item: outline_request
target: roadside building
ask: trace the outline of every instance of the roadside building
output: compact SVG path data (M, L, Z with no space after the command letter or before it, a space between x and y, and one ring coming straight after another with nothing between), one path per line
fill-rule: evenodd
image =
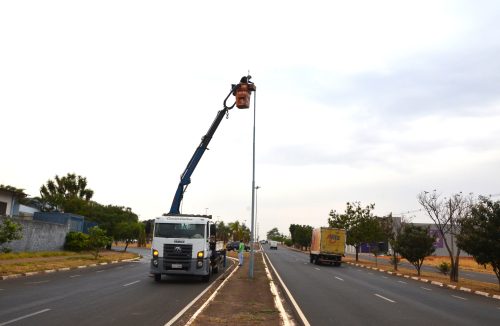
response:
M19 189L11 186L0 185L0 216L19 216L20 200L28 196L24 193L23 189Z

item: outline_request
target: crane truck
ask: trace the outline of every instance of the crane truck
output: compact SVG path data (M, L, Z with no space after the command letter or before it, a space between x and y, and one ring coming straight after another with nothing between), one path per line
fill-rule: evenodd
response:
M201 142L195 151L182 174L171 205L169 213L155 219L151 251L152 255L150 270L157 282L161 281L163 275L182 275L201 276L202 280L208 282L212 273L216 273L225 266L226 252L222 242L216 242L216 225L212 220L212 215L181 214L180 208L183 197L187 187L191 182L191 176L202 157L224 116L227 116L229 111L236 106L240 109L249 109L251 93L257 89L251 80L251 76L243 76L238 84L233 84L229 93L223 102L224 108L218 112L207 133L202 137ZM235 95L235 102L230 107L226 103L231 95Z

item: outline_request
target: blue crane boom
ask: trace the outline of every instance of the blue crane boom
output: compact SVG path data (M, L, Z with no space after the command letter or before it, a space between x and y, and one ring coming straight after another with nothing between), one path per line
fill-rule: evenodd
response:
M252 76L246 76L241 78L241 83L233 85L231 90L223 102L224 108L218 112L207 133L203 136L199 145L192 156L180 178L180 181L176 190L169 213L169 215L180 214L180 207L186 187L191 183L191 175L192 175L208 146L212 138L223 118L235 105L239 108L249 108L249 96L251 91L255 91L255 85L249 81ZM230 106L225 105L231 93L236 96L236 100L234 104Z

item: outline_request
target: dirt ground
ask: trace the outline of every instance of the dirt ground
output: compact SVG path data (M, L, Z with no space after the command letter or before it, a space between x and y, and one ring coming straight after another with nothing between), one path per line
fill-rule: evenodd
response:
M275 326L281 325L279 312L276 308L274 302L274 297L270 290L269 282L266 274L261 252L255 253L254 268L254 279L248 278L249 262L249 254L245 252L244 264L232 276L209 304L191 325L201 326L230 325L252 325ZM184 325L199 307L194 307L177 322L176 325ZM235 252L230 252L229 256L236 257ZM233 270L231 268L227 275ZM219 285L217 284L214 289Z

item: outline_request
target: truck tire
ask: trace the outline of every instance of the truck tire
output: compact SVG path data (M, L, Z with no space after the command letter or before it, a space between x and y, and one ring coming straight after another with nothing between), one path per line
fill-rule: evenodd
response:
M154 279L156 282L160 282L161 280L161 274L154 274Z
M205 283L210 281L211 271L212 273L212 269L213 268L209 267L209 271L208 274L201 277L202 282L206 282Z
M315 258L314 264L316 265L320 265L319 257L317 255Z

